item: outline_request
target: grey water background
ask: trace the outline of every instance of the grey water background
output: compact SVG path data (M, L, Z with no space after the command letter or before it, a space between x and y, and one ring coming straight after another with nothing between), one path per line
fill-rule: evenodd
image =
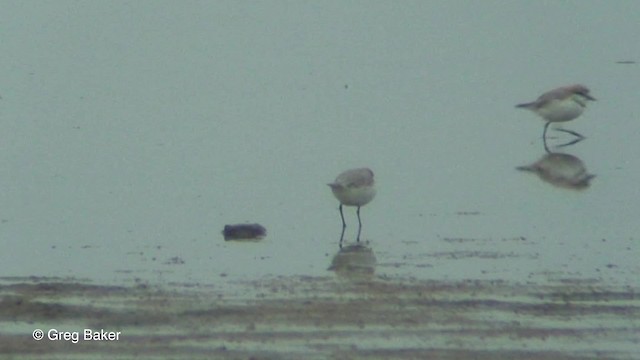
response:
M378 192L376 200L362 209L363 234L378 258L377 274L442 279L543 279L551 274L600 279L613 284L640 285L638 256L640 199L640 160L638 156L640 64L617 62L640 61L639 1L500 2L381 2L377 1L267 2L37 2L1 1L0 112L0 271L3 276L68 276L104 282L132 281L208 283L282 275L326 275L341 232L337 204L326 184L344 169L367 166L375 170ZM584 134L588 139L561 151L580 157L590 173L597 175L589 188L580 192L557 188L515 168L533 162L544 154L541 138L543 121L513 105L534 99L544 91L569 83L585 83L599 101L590 104L584 115L564 126ZM225 243L220 232L225 224L259 222L267 228L268 237L258 244ZM353 209L348 209L346 242L354 240L357 221ZM451 259L468 249L497 255Z

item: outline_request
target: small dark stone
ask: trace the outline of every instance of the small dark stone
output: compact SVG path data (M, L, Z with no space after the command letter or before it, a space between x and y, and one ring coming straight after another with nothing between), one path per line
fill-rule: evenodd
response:
M226 241L233 240L260 240L266 236L266 229L261 225L256 223L254 224L247 224L225 225L224 229L222 233Z

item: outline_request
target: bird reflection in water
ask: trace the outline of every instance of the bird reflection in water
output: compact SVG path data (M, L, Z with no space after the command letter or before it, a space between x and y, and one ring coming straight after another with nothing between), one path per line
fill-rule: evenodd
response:
M375 272L375 269L377 262L375 255L371 247L363 244L355 244L341 248L333 258L330 267L326 270L334 271L338 277L349 280L364 280L372 278Z
M517 167L517 170L532 172L538 175L544 181L560 188L579 190L587 189L590 185L590 181L596 176L588 173L584 163L577 157L569 154L559 153L550 153L546 154L539 160L529 165Z

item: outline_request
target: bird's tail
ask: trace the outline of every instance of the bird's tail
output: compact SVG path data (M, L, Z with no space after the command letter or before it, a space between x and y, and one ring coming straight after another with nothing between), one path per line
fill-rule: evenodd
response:
M535 172L535 168L531 165L526 165L528 166L520 166L516 167L517 170L522 171Z
M516 109L517 108L534 109L536 105L536 103L535 102L532 102L528 103L524 103L516 105Z

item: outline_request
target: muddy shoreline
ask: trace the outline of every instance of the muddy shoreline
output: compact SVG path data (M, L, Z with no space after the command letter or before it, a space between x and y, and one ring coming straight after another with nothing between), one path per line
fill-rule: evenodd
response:
M372 276L349 280L333 277L294 276L243 282L245 295L225 294L224 287L194 284L113 286L103 286L73 279L37 278L4 278L0 287L2 334L0 338L0 354L36 359L56 357L67 358L135 357L145 359L164 359L173 357L236 359L353 358L522 359L632 359L638 355L640 332L640 291L630 287L610 287L580 280L541 285L500 281L462 281L454 282L376 277ZM31 333L34 328L81 332L85 329L123 332L119 341L72 341L33 340Z

